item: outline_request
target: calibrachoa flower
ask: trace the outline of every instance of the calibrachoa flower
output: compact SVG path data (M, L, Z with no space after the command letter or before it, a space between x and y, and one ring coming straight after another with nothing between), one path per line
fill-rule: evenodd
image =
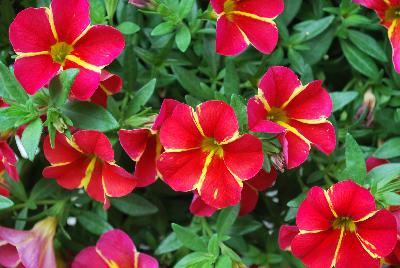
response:
M285 251L291 251L291 244L293 240L298 234L299 233L299 229L295 226L286 225L282 225L279 230L278 243L281 250Z
M57 221L54 217L49 217L35 224L32 230L28 231L23 231L0 227L0 265L6 268L12 268L16 267L21 268L57 268L54 252L53 241L57 225Z
M354 2L374 10L377 14L381 20L381 24L388 29L388 35L392 46L393 54L392 58L395 70L400 74L400 11L400 2L397 0L353 0Z
M277 174L276 170L272 168L269 174L262 169L255 177L243 182L243 189L241 193L240 208L239 215L244 215L248 214L253 211L257 204L259 195L259 192L264 191L272 186L275 182L277 178ZM207 205L200 197L197 192L195 192L190 208L191 213L197 216L204 216L209 217L213 215L218 209Z
M72 265L72 268L84 268L88 267L105 268L117 267L122 268L158 268L158 263L156 259L148 255L138 252L132 240L127 234L120 230L114 229L102 235L95 246L88 247L80 252L76 257Z
M344 181L333 185L329 190L325 191L319 187L313 187L309 192L306 198L300 206L297 215L296 224L299 229L299 233L294 239L291 244L292 253L303 261L306 266L319 268L330 267L342 268L347 267L365 267L372 268L380 266L380 259L390 254L394 248L397 240L397 232L396 221L390 212L384 209L377 210L374 198L368 190L350 181Z
M71 189L84 188L90 197L98 201L103 203L106 208L110 206L107 197L121 197L130 193L136 185L136 181L133 176L122 168L115 164L114 157L114 152L111 144L107 137L103 133L96 131L83 130L75 132L70 140L62 134L57 133L55 140L55 147L51 148L49 135L45 138L43 147L45 156L52 166L43 169L43 176L47 178L54 178L59 185L67 189Z
M102 70L101 73L101 77L99 86L94 93L91 98L91 102L95 103L104 107L105 108L107 108L107 102L108 96L114 95L115 94L121 91L122 87L122 79L120 76L110 73L106 70Z
M17 56L14 67L16 77L29 94L34 94L57 74L63 70L71 68L79 68L80 71L71 89L71 97L81 100L87 100L92 96L99 84L101 70L112 62L121 52L125 44L123 35L113 27L102 25L91 26L89 15L89 0L53 0L49 8L28 8L20 12L10 26L9 31L10 41Z
M164 100L159 113L151 128L145 128L130 130L125 130L123 129L119 131L119 137L121 145L130 158L136 162L134 176L138 183L137 187L145 187L155 182L158 175L157 165L156 164L163 150L161 143L160 145L159 131L164 121L171 116L174 109L180 102L170 99Z
M283 0L270 0L266 1L252 0L211 0L211 4L218 16L216 38L216 51L220 54L229 56L238 54L244 51L250 43L257 49L263 53L270 54L275 48L278 41L278 30L275 24L274 19L284 11L284 4Z
M17 168L16 169L17 158L14 152L8 144L6 140L1 140L1 136L0 139L0 172L2 171L7 173L13 180L18 181L19 179Z
M366 161L366 168L368 172L374 168L378 166L390 163L390 161L386 159L381 159L373 157L369 157Z
M400 210L398 209L392 212L392 213L395 218L396 218L397 228L397 232L398 238L396 246L392 253L385 258L385 261L390 264L395 265L400 265Z
M331 114L332 110L332 102L328 93L322 86L322 81L315 81L303 86L293 71L285 67L278 66L270 68L261 80L259 86L258 95L250 99L247 106L248 110L248 122L250 130L254 132L258 132L278 134L278 138L282 146L282 151L285 158L287 168L291 169L296 167L303 163L307 158L312 144L319 150L326 154L330 154L335 149L336 143L336 139L334 127L327 119Z
M262 145L259 139L249 134L239 135L239 128L237 119L233 108L224 102L220 101L207 101L197 106L195 111L188 105L180 104L175 108L172 114L162 125L160 133L160 140L165 150L158 162L158 168L165 182L176 191L186 192L191 191L197 191L202 199L207 205L217 208L221 208L237 204L240 200L243 182L255 176L262 167L263 159Z

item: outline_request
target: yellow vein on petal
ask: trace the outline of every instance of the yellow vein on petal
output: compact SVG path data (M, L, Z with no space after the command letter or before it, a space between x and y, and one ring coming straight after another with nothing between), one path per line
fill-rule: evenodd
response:
M336 266L337 258L341 245L343 240L345 229L343 226L340 230L340 234L337 246L335 250L334 257L332 261L331 266L332 267Z
M89 63L85 61L74 55L70 55L72 54L68 55L67 55L65 59L71 61L84 68L88 70L94 71L95 72L100 73L101 71L105 66L97 66Z
M46 12L48 16L49 22L54 39L58 42L59 40L58 34L56 30L54 19L54 18L51 8L45 8L46 10Z

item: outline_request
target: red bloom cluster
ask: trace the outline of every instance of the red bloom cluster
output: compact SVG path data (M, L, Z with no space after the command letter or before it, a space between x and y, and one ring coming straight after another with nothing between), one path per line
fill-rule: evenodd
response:
M47 178L52 178L56 179L58 184L67 189L71 189L84 188L91 197L97 201L104 203L105 208L109 206L109 202L107 197L121 197L130 193L135 187L137 183L133 176L122 168L115 164L113 148L107 137L102 132L84 130L76 132L70 140L62 134L57 134L55 140L55 147L51 148L49 135L46 137L44 143L44 153L51 166L47 167L43 170L43 176Z
M148 255L138 252L133 242L127 234L120 230L111 230L101 236L96 245L87 248L81 251L75 259L72 265L72 268L84 268L88 267L105 268L117 267L124 268L158 268L158 263L156 259Z
M121 52L125 44L123 35L113 27L102 25L90 26L89 9L89 0L53 0L50 8L28 8L20 12L10 26L9 31L10 41L17 55L14 67L15 71L15 76L29 94L33 94L48 83L57 73L70 68L78 68L80 71L71 89L71 97L81 100L87 100L92 96L99 84L101 77L101 70L112 62Z
M266 54L271 53L275 48L278 41L278 30L275 24L274 19L284 11L284 4L283 0L270 0L266 1L252 0L211 0L211 4L218 17L216 39L216 51L220 54L229 56L238 54L244 51L250 43L258 50Z
M394 249L397 239L397 228L396 221L390 212L384 209L377 210L374 199L369 191L351 181L344 181L334 185L326 191L319 187L313 187L309 192L306 198L299 208L296 220L296 224L299 232L294 238L290 245L293 254L302 260L305 265L318 268L331 267L341 268L346 267L379 267L381 258L389 255ZM296 230L293 226L290 230L287 226L280 230L280 246L286 250Z
M239 135L239 128L237 119L233 108L221 101L208 101L197 106L195 112L190 106L183 104L177 105L172 114L162 125L160 133L160 140L165 150L158 162L158 168L164 181L176 191L186 192L191 191L197 191L202 200L208 205L217 208L221 208L237 204L240 200L243 182L253 177L260 171L263 161L262 143L259 139L249 134Z
M248 119L249 129L254 132L272 133L278 134L278 138L281 144L287 167L289 169L296 167L303 163L307 158L312 144L318 149L326 154L330 154L336 148L336 140L335 129L327 119L332 114L332 102L328 93L322 86L322 81L314 81L304 86L300 82L295 73L288 68L279 66L270 68L261 80L258 95L250 99L247 106L248 110Z

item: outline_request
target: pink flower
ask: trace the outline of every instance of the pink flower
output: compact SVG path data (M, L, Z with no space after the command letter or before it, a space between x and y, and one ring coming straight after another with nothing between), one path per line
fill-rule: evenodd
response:
M57 221L54 217L49 217L35 224L32 230L28 231L23 231L0 227L0 265L8 268L12 268L16 267L21 268L56 268L56 261L54 253L53 242L54 236L56 231Z
M102 268L158 268L158 263L156 259L148 255L138 252L131 238L124 232L118 229L109 231L101 236L96 245L87 248L81 251L76 257L72 265L72 268L87 268L89 267Z
M81 100L87 100L92 96L99 84L102 69L116 59L123 49L125 44L123 35L113 27L102 25L91 26L89 15L89 0L53 0L50 8L28 8L20 12L10 26L9 31L10 41L17 56L14 67L16 77L29 94L33 94L48 83L56 75L63 70L77 67L80 71L71 89L71 97Z

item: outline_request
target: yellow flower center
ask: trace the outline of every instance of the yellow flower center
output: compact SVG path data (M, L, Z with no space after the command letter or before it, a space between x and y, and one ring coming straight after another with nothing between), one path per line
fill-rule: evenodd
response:
M332 225L334 230L342 229L343 227L345 231L352 232L352 233L356 231L356 225L353 220L349 217L339 217L337 218L336 218Z
M235 10L235 8L236 2L239 0L229 0L224 3L224 14L225 12L227 19L228 17L228 20L232 21L233 19L233 17L231 13Z
M385 20L390 21L397 19L399 19L400 17L400 6L394 6L396 7L392 7L388 9L385 13Z
M286 113L283 109L275 107L272 107L267 116L267 120L269 120L275 122L282 122L286 123L288 120Z
M202 142L201 147L203 151L209 153L213 152L214 154L215 155L221 158L223 157L223 150L222 146L220 146L214 138L205 138Z
M51 47L51 51L50 52L54 62L56 62L62 65L64 65L66 57L73 51L73 47L70 45L64 42L58 42Z

